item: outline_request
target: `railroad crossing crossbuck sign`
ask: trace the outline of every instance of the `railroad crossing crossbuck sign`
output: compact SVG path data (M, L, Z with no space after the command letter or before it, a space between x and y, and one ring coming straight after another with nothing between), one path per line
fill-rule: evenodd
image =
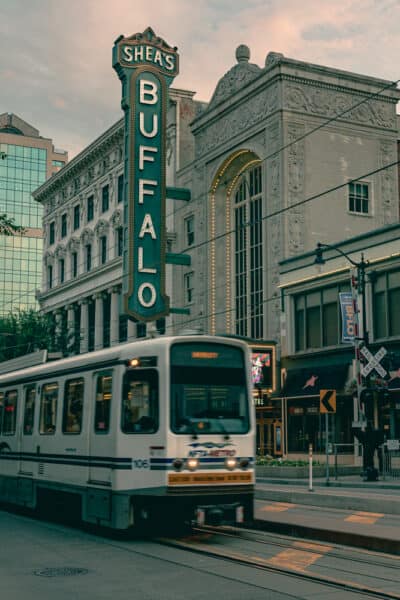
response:
M323 414L336 413L336 390L320 390L320 413Z
M387 351L383 346L374 356L365 346L361 348L361 352L368 361L368 363L364 365L361 371L362 376L366 377L375 369L382 378L386 376L387 372L380 363L383 357L387 354Z

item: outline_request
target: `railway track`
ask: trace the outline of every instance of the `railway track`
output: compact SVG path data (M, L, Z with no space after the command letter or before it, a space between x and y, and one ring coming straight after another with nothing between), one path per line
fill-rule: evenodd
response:
M357 594L366 597L396 600L400 600L400 593L382 587L392 587L400 590L400 557L373 552L366 550L343 548L322 543L296 539L272 534L262 534L249 530L225 528L202 527L194 530L192 535L181 538L158 538L157 541L162 544L207 556L258 569L271 573L279 574L324 585L331 588ZM312 570L311 565L315 564L316 557L329 556L332 562L343 562L344 566L330 566L330 571L335 573L335 576L323 574L316 569ZM362 583L354 579L363 577L374 580L377 584ZM276 555L267 558L271 548L282 550ZM238 548L238 540L252 545L243 548ZM388 576L375 574L378 566ZM363 569L367 574L363 575Z

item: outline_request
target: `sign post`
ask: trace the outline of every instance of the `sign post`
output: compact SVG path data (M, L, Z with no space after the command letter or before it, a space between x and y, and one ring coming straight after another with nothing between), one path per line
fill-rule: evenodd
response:
M166 196L165 166L166 162L166 115L168 100L168 89L178 72L179 59L176 48L171 47L149 27L144 32L135 34L127 38L121 36L116 40L113 50L113 65L122 83L122 105L125 115L124 221L123 287L124 311L129 317L138 321L152 321L170 314L169 299L165 291L166 240L165 214Z
M328 390L324 389L320 391L320 413L325 415L325 421L326 437L325 441L326 445L326 485L329 485L329 451L330 447L329 440L329 414L333 414L336 413L336 390Z

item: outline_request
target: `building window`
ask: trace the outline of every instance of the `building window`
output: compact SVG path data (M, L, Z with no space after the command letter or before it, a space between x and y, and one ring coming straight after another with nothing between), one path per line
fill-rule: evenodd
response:
M250 336L255 339L262 338L264 326L263 273L263 253L262 210L262 175L261 166L257 166L244 173L236 190L235 195L234 217L235 229L234 260L235 286L234 290L235 298L236 324L235 328L238 335Z
M55 223L53 220L49 225L49 245L50 245L54 244L55 240Z
M373 306L374 328L374 338L380 338L400 335L400 270L393 270L377 276L373 284Z
M47 279L48 289L51 289L53 286L53 269L52 265L48 265L47 270Z
M316 290L308 293L296 295L294 299L295 325L295 350L298 351L314 348L337 345L341 343L342 330L341 325L341 317L339 299L339 292L350 291L349 285L345 283L323 289Z
M189 304L193 302L193 292L194 294L193 286L194 274L195 273L191 272L184 275L184 281L185 299L185 303Z
M86 271L88 272L91 270L92 266L92 248L91 244L87 244L85 247L85 261Z
M100 254L101 264L103 265L106 263L107 259L107 238L106 236L102 236L100 239Z
M370 210L369 199L369 184L362 182L350 182L349 185L349 211L354 213L363 214L369 214Z
M66 164L65 163L64 161L57 160L53 160L52 163L53 166L58 167L62 167Z
M67 236L67 215L65 212L61 217L61 238L63 238Z
M87 198L87 222L89 222L93 220L94 216L94 196L92 195Z
M122 256L123 252L123 227L118 227L117 230L117 248L118 256Z
M102 211L103 213L107 211L109 208L109 185L105 185L102 189Z
M136 330L137 338L141 338L146 337L147 333L147 324L142 322L138 322L136 328Z
M187 247L193 245L195 240L194 235L194 216L191 216L185 219L185 223L186 243Z
M78 256L77 252L73 252L71 256L71 266L72 276L73 278L77 277L78 273Z
M117 199L118 203L122 202L123 201L124 183L124 175L122 174L118 176L117 195Z
M80 207L81 206L77 205L75 206L74 207L74 220L73 218L74 226L74 230L75 230L79 229L80 225Z
M65 276L65 260L60 258L58 266L59 274L59 280L60 284L64 282Z

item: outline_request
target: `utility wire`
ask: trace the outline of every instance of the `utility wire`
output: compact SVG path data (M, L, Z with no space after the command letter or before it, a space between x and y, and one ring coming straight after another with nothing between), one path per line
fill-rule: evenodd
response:
M280 148L260 159L260 161L266 161L275 156L333 122L337 120L344 115L354 110L363 104L375 98L387 90L396 86L400 81L400 79L385 85L376 92L369 94L360 101L328 119L316 127L284 145ZM260 219L263 220L276 216L303 204L332 192L348 186L348 184L370 176L400 163L396 162L386 165L376 170L353 179L298 202L268 214ZM189 247L186 251L191 251L235 232L237 228L196 245ZM12 304L19 299L28 296L29 290L0 305L0 307ZM181 210L185 209L187 205L185 204L168 215L166 218L176 215ZM260 221L256 221L251 223L245 223L245 227L258 223ZM83 256L79 266L83 267L85 263ZM200 194L197 200L202 198L205 194ZM107 250L115 249L115 244ZM32 288L33 294L36 288Z

